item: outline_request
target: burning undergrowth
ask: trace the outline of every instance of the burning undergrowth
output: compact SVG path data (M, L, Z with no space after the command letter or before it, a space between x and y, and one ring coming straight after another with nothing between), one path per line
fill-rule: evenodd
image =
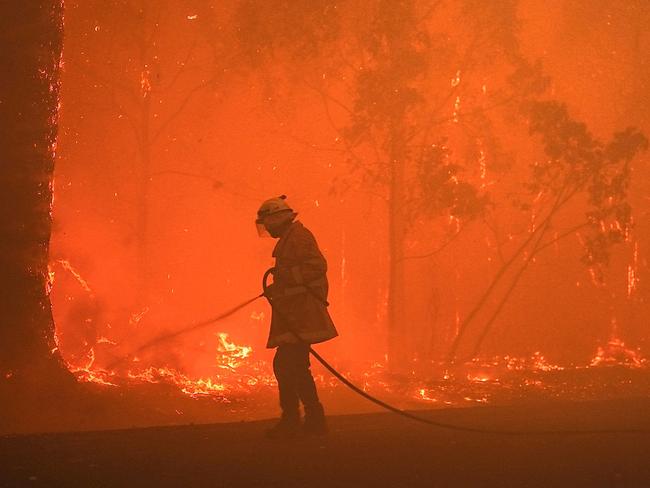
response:
M166 410L177 418L214 421L215 404L222 406L218 421L276 415L276 388L270 361L271 353L258 344L241 344L247 340L239 335L236 340L225 332L205 333L164 342L149 350L142 350L134 345L156 342L156 337L170 336L170 332L153 328L152 311L148 308L127 315L129 334L118 337L119 328L98 328L96 308L85 306L80 314L67 316L82 318L74 328L64 321L60 347L69 369L76 377L79 383L102 393L113 394L145 395L151 408ZM640 350L628 347L617 335L615 326L610 340L596 348L592 358L581 364L555 364L539 352L524 357L508 356L481 358L452 366L437 362L415 362L398 373L389 368L386 360L368 360L349 363L333 354L332 361L348 378L372 395L406 409L458 407L489 404L498 405L547 400L581 400L645 396L650 395L650 371L647 360ZM317 364L312 368L320 391L331 411L344 413L375 409L363 400L351 405L347 389ZM93 290L69 262L63 260L58 262L94 303ZM259 325L265 322L264 313L252 312L249 318L259 337ZM207 417L201 410L206 404L212 410ZM69 307L74 310L75 300L68 296ZM91 333L74 335L80 329Z
M528 357L499 356L487 359L475 359L466 363L450 367L440 363L415 364L410 373L392 373L384 362L367 362L344 374L372 395L394 402L402 408L437 408L470 406L480 404L500 405L541 400L581 400L645 396L650 395L650 373L647 360L638 350L627 348L619 338L613 338L607 344L600 346L590 362L580 365L561 365L550 363L539 351ZM227 405L231 412L255 416L260 397L266 402L275 397L275 382L269 362L258 358L251 346L236 345L226 333L217 333L218 341L215 357L215 374L205 377L196 377L170 367L141 364L140 358L134 357L128 366L110 370L96 365L93 351L89 354L88 363L81 365L68 365L80 382L95 384L99 387L131 390L154 385L196 400L205 399ZM315 377L321 393L335 400L344 386L315 364Z
M182 424L244 421L275 417L278 413L277 392L270 362L273 353L260 346L245 344L241 337L221 332L207 335L212 339L199 351L187 346L194 341L169 344L146 354L132 354L112 368L108 367L115 357L127 351L133 342L120 344L117 338L100 336L84 354L66 353L65 336L61 337L59 346L70 370L78 380L73 390L47 392L13 389L10 377L3 387L15 400L4 414L8 424L0 427L2 433L93 430ZM453 366L431 362L413 362L409 371L397 373L390 370L385 360L350 363L344 355L322 353L347 377L373 396L407 410L509 405L566 401L627 399L650 396L650 370L647 360L638 349L630 348L615 337L597 348L593 357L582 364L555 364L539 352L526 357L503 356L478 359ZM321 397L330 415L376 412L379 408L351 392L313 360L314 375ZM192 357L201 364L204 355L209 358L211 367L190 368Z
M217 400L227 401L229 397L254 393L256 389L268 387L274 385L274 380L266 362L252 357L253 348L249 346L240 346L231 341L228 333L220 332L216 335L218 342L215 357L215 373L207 377L193 377L173 367L152 365L152 361L143 362L139 356L133 356L113 369L95 365L96 357L94 348L90 349L87 356L88 361L84 364L76 364L68 363L68 367L77 377L79 381L93 383L109 387L127 387L143 384L166 384L176 386L182 393L194 398L209 396Z

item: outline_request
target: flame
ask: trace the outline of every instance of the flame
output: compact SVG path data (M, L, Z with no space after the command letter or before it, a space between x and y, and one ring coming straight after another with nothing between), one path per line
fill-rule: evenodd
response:
M136 368L141 360L135 356L131 361L132 368L125 372L109 371L96 365L96 353L94 348L89 349L84 363L77 365L67 362L68 369L81 381L106 386L121 386L146 383L175 385L183 393L193 398L211 396L228 402L228 395L235 393L249 393L251 387L272 386L275 382L267 363L250 361L253 350L251 346L234 344L227 333L221 332L216 335L218 339L216 359L216 368L227 370L226 374L209 377L193 378L174 368L166 366L159 367L151 366L144 368ZM116 342L106 337L99 337L97 344L116 345Z
M494 379L488 375L483 373L476 375L472 375L471 373L467 373L467 378L469 381L487 383L485 382L494 381L498 382L499 380L498 379Z
M137 382L158 383L171 383L177 385L182 392L194 398L201 396L211 395L216 393L221 394L228 389L225 385L209 378L200 378L196 380L192 380L187 376L171 368L164 367L158 368L154 367L150 367L139 373L128 372L127 377Z
M48 297L51 293L55 280L55 272L49 264L48 265L47 277L46 284L46 294Z
M113 341L106 337L102 336L97 339L97 344L102 344L117 345L117 342Z
M567 369L580 370L608 365L619 365L632 368L641 368L648 365L640 351L628 348L618 337L614 326L611 338L605 346L600 346L591 360L583 366L563 366L550 362L539 350L528 356L497 356L490 358L477 358L462 366L461 370L440 367L436 381L420 379L414 370L422 371L422 367L414 368L410 377L396 381L388 371L387 360L370 362L357 376L346 370L345 375L361 386L363 390L382 398L390 398L396 403L412 401L424 404L449 405L463 405L468 402L481 404L497 402L506 395L525 394L533 389L538 394L557 396L571 390L565 381L560 383L550 375ZM275 386L275 380L269 363L255 358L253 346L237 343L225 332L215 333L217 341L214 356L216 372L209 376L194 377L185 372L168 365L154 365L137 357L132 358L126 370L108 370L102 367L95 348L120 347L113 337L99 336L85 356L73 363L66 363L69 370L74 373L78 381L95 384L101 387L124 387L143 384L165 384L174 386L183 394L193 399L208 398L227 403L237 396L250 395ZM91 286L67 260L58 260L62 267L72 274L86 292L92 293ZM315 380L321 390L341 387L331 376L315 373ZM131 314L130 325L137 325L150 310L147 306L139 312ZM251 312L251 320L264 320L264 312ZM52 352L59 350L59 337L55 333L55 346Z
M618 365L634 368L647 367L647 361L639 351L628 348L618 337L614 328L610 339L605 346L600 346L588 364L581 366L563 366L552 363L539 351L527 356L498 356L490 358L477 358L462 366L461 370L450 370L441 364L438 379L425 381L416 375L415 366L410 377L396 382L388 371L387 360L370 362L357 376L346 370L345 375L361 386L364 390L381 398L392 395L395 402L415 401L423 404L462 405L467 403L494 403L507 392L513 396L515 391L528 392L533 388L535 392L556 396L567 389L566 383L558 385L552 377L553 373L569 369L578 370L608 365ZM134 356L125 370L108 370L102 367L95 348L120 347L113 337L99 336L85 356L72 363L66 363L69 370L82 382L92 383L102 387L121 387L143 384L171 384L183 394L195 399L208 397L228 404L234 396L251 394L276 385L269 362L257 359L251 346L237 343L225 332L218 332L214 359L215 373L209 376L193 377L186 372L167 365L155 365ZM637 283L638 245L635 244L632 262L628 271L628 298L634 291ZM93 294L92 288L70 262L62 259L57 262L74 277L84 291ZM320 388L329 389L340 387L331 376L315 373L314 377ZM146 307L131 315L128 322L133 326L138 325L150 309ZM265 313L253 311L249 318L258 321L265 319ZM50 289L54 280L54 272L50 266L48 276ZM55 333L55 346L52 352L59 350L59 338ZM458 219L450 218L449 225L459 227ZM456 327L460 318L456 310Z
M628 265L627 274L627 295L630 299L636 290L639 282L638 271L638 242L635 242L633 254L632 263Z
M150 70L145 66L141 73L141 77L140 81L141 91L142 98L147 98L152 89L150 81Z
M53 335L54 345L55 347L51 349L50 353L53 354L59 350L59 339L57 331L55 330Z
M129 324L132 326L137 326L142 319L149 311L150 310L148 306L145 306L140 312L132 314L129 320Z
M420 388L417 390L417 394L416 398L426 402L434 402L432 403L438 402L438 399L432 396L431 395L431 390L429 390L424 388Z
M406 408L409 400L424 404L451 405L498 403L526 397L533 387L535 392L555 398L577 392L579 398L584 398L585 389L568 383L565 376L556 376L557 372L571 369L578 371L604 365L616 364L634 368L646 367L647 363L638 351L630 350L618 339L611 339L605 347L599 347L596 355L587 365L567 367L551 363L539 352L524 357L502 356L486 359L476 359L462 366L461 373L443 369L438 379L431 384L423 383L414 372L410 378L394 381L384 362L374 362L366 366L362 374L356 376L348 371L343 373L369 393ZM218 371L224 371L209 377L194 378L174 368L150 366L138 370L139 361L132 360L132 369L125 372L108 371L96 366L95 350L91 348L83 365L70 368L80 381L94 383L103 387L119 387L143 384L166 384L175 386L183 394L193 399L208 398L229 404L235 396L247 396L275 386L269 363L254 360L253 347L235 344L227 333L219 333L216 358ZM341 388L330 375L315 373L314 377L319 389Z
M460 84L461 80L461 72L462 71L458 70L455 75L454 78L451 79L451 87L454 88L458 86Z
M455 100L452 118L455 123L459 122L459 116L461 105L461 99L460 95L458 95Z
M610 365L622 365L634 368L641 368L647 364L647 359L642 356L639 350L635 350L628 348L622 340L616 336L612 336L605 346L598 346L596 354L590 363L591 367Z
M480 148L479 153L479 165L480 175L479 175L481 180L485 180L487 175L486 155L484 150ZM484 182L480 185L485 188L485 182L483 181Z
M106 386L117 386L114 382L108 381L108 378L115 374L110 373L103 369L93 369L96 358L94 348L91 347L87 355L88 360L86 364L81 366L73 366L69 363L67 363L69 370L77 376L78 380L85 382L94 383Z
M239 367L243 360L244 360L250 356L252 352L252 347L248 346L239 346L230 341L227 333L222 332L217 334L218 339L219 339L217 359L218 367L233 370Z
M61 259L56 262L60 263L63 268L71 274L86 292L92 294L93 292L88 283L76 269L72 265L67 259Z

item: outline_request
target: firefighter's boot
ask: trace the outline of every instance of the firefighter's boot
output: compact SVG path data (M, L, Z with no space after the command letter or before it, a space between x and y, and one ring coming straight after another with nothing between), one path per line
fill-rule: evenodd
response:
M266 431L266 437L270 439L288 439L296 437L300 431L301 424L300 423L300 417L298 413L288 415L283 413L283 414L278 423Z
M305 421L303 427L303 433L307 436L322 436L327 434L328 430L323 407L321 403L317 403L313 405L305 406Z

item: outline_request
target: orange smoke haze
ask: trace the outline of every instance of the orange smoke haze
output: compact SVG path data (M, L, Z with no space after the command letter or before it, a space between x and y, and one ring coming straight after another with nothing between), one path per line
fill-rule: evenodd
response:
M245 374L270 376L269 352L264 350L270 315L268 304L261 299L228 319L133 356L136 349L154 337L215 315L261 292L261 274L270 266L273 241L258 239L253 221L258 206L264 199L286 193L301 221L315 233L329 266L331 312L341 337L319 348L345 370L360 371L373 361L383 362L388 349L389 211L385 186L368 184L354 167L386 158L367 144L350 149L351 108L357 103L358 70L373 70L364 53L352 59L365 7L344 2L338 8L342 20L338 30L302 59L281 51L292 38L280 28L277 47L264 59L251 58L249 50L258 39L242 39L241 2L124 2L66 1L64 61L51 260L54 283L51 295L60 349L72 368L102 367L131 354L122 372L168 367L190 378L217 378L226 383L237 368L256 367ZM414 218L404 242L405 295L400 324L413 360L444 361L459 327L507 259L546 212L545 195L529 197L530 209L513 208L513 195L523 191L534 164L546 158L539 140L507 105L489 111L492 139L480 132L480 122L463 116L489 106L512 72L496 46L492 58L462 64L456 54L442 53L416 88L427 97L443 101L439 113L447 120L436 127L426 144L445 144L464 169L457 176L490 197L484 214L466 223L448 213ZM635 225L625 240L612 248L609 264L599 271L582 263L586 235L583 228L571 233L535 256L495 321L481 349L481 357L542 355L552 364L588 364L614 340L622 340L637 360L648 351L650 221L647 152L633 159L629 197ZM516 1L521 54L532 61L539 59L550 82L543 98L558 100L597 138L609 142L613 133L633 126L650 135L648 87L650 38L639 14L648 15L641 2L555 2ZM425 24L429 33L453 33L459 52L471 45L471 34L454 7L441 7ZM547 237L550 241L583 220L588 197L580 195L558 215ZM503 283L467 334L475 339L509 285ZM472 348L463 344L460 355L467 360Z

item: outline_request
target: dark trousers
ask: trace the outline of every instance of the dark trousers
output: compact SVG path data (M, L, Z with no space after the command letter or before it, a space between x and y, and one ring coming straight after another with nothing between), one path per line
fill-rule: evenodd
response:
M299 401L303 403L306 417L320 415L323 411L318 396L313 378L310 369L309 344L284 344L277 347L273 363L273 370L278 383L280 400L280 404L284 418L299 418Z

